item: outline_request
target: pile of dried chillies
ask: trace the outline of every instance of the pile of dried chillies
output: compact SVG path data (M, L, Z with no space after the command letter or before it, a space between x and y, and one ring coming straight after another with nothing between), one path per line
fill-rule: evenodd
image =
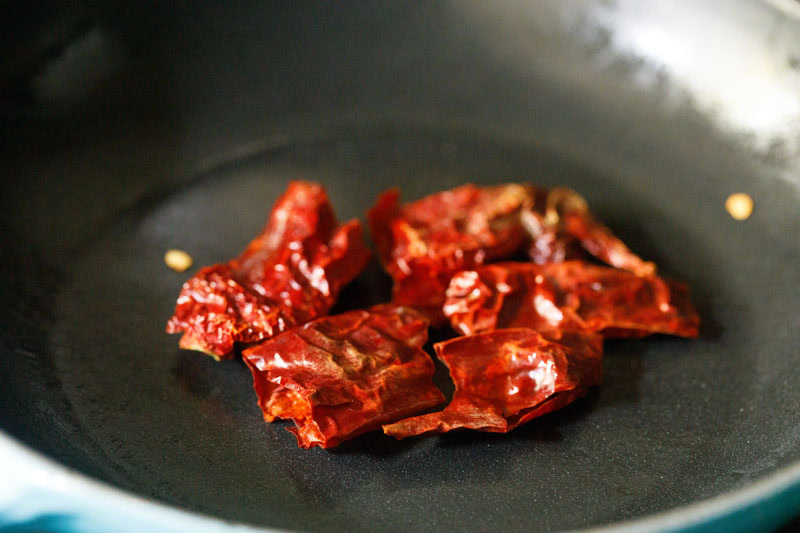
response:
M180 347L202 351L218 359L233 357L235 346L249 345L241 354L253 375L254 385L265 420L292 419L299 446L328 448L377 428L396 438L463 428L503 433L571 402L601 382L604 337L641 337L655 333L697 338L700 319L690 302L687 285L657 277L655 264L642 260L591 215L583 198L568 188L545 189L519 183L484 187L466 185L401 205L397 189L383 193L367 216L381 262L394 282L392 302L336 315L327 315L342 288L360 273L370 258L359 220L339 224L322 185L293 181L274 207L266 226L237 259L203 268L184 284L166 331L181 334ZM429 326L448 324L461 336L434 345L437 357L448 367L456 389L450 403L440 412L427 412L446 400L433 382L434 363L424 350ZM611 266L591 262L592 257Z

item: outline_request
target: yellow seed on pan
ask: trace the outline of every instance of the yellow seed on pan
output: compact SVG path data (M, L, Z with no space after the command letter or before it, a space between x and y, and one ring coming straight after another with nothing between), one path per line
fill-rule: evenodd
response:
M725 207L731 217L737 220L745 220L750 216L753 210L753 200L747 193L735 193L728 197L725 203Z
M193 260L191 256L183 250L175 249L170 249L165 253L164 260L168 267L178 272L184 272L192 266Z

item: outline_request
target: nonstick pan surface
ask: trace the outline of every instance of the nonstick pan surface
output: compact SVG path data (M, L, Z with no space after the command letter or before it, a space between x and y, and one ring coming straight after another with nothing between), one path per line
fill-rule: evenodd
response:
M85 112L83 126L67 136L73 111L56 110L51 117L32 116L30 102L14 109L5 154L13 179L4 181L4 224L0 425L11 436L73 468L122 489L184 509L257 526L303 530L446 529L573 529L643 519L737 491L797 468L799 448L800 258L800 192L791 156L763 150L755 139L732 135L690 104L660 108L666 95L628 88L619 102L612 91L630 81L600 76L598 93L552 73L497 81L504 66L474 66L475 87L446 99L434 88L420 100L399 98L388 85L377 87L365 106L328 111L306 91L306 74L294 74L295 97L310 99L302 111L290 100L274 102L258 88L278 83L271 73L241 77L225 103L202 112L197 101L175 100L175 109L146 115L128 99L103 101L104 113ZM168 247L188 250L198 267L234 257L261 228L274 201L291 179L313 179L326 185L339 218L361 217L382 190L399 185L406 200L468 182L484 184L517 181L569 186L583 193L597 214L641 256L655 261L664 275L688 281L703 321L700 340L654 338L606 342L605 383L584 399L502 436L467 432L397 442L375 432L328 450L300 450L282 423L266 425L256 404L249 373L241 361L218 362L177 348L177 338L162 332L185 275L168 270L161 258ZM217 35L199 51L180 48L196 65L223 69L207 76L215 84L234 52L213 52L230 38L221 36L215 11L180 36L145 45L150 54ZM362 5L352 9L364 33L400 27L386 36L391 45L434 24L404 9L389 13ZM337 311L362 307L388 299L391 284L375 261L342 295ZM741 189L755 198L756 210L746 222L734 221L723 208L726 196ZM421 53L408 85L426 86L432 67L467 68L463 63ZM323 9L316 32L331 38L356 30ZM300 21L278 9L267 20L283 31ZM143 31L101 14L102 28L122 28L139 38ZM185 19L144 9L141 13L168 25ZM466 36L455 30L432 41L470 43ZM180 91L216 100L184 79ZM361 58L380 68L381 44ZM336 59L314 77L338 77ZM792 514L791 508L767 516L764 524ZM797 487L790 483L783 496L796 503ZM401 112L386 103L394 98L408 108ZM240 24L251 15L225 12ZM447 390L447 374L440 369L437 380ZM446 331L432 331L433 341L447 337ZM451 13L428 8L427 17ZM182 120L161 120L163 112Z

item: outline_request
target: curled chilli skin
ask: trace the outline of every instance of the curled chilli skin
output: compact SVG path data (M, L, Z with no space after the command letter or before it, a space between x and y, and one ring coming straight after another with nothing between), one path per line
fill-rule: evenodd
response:
M594 334L550 332L545 334L528 328L498 329L497 330L453 339L435 345L436 354L448 367L455 386L453 400L442 411L409 418L383 426L384 433L399 439L429 433L443 433L457 429L469 429L487 432L505 433L534 418L561 408L587 392L588 387L599 385L602 379L602 337Z
M240 256L226 263L203 268L183 285L174 313L166 328L169 333L182 333L180 348L202 351L218 359L231 357L235 343L250 343L257 342L325 314L335 302L341 288L355 278L367 263L370 253L363 241L363 230L359 221L352 220L339 226L324 188L319 184L298 181L290 183L287 190L274 206L265 229L248 246Z
M543 189L526 184L510 184L482 187L470 184L433 194L416 201L399 205L399 190L392 189L383 193L367 214L370 229L384 267L394 281L393 302L413 306L424 312L436 326L446 323L441 311L445 291L453 274L458 271L476 268L486 263L513 258L527 247L531 261L540 264L562 262L569 259L586 258L588 253L609 264L644 277L655 276L656 268L653 263L644 261L636 255L606 227L591 216L584 198L568 188Z
M542 189L534 189L534 208L522 212L522 223L531 238L528 254L533 262L539 264L556 263L571 259L585 259L587 253L614 267L632 272L639 276L648 277L656 275L656 267L654 263L645 261L632 252L629 248L606 227L593 217L584 198L576 192L568 188L560 187L548 190Z
M623 270L589 264L582 261L568 261L563 263L540 265L528 263L499 263L457 273L451 280L443 310L454 329L465 335L503 328L528 327L542 331L551 330L598 333L606 337L640 337L657 333L693 338L698 336L700 319L690 300L687 286L682 283L664 280L656 276L644 278Z
M413 306L426 314L436 326L446 323L441 311L445 292L451 276L458 270L473 268L487 262L510 258L524 248L528 238L520 222L520 212L531 207L532 190L530 186L516 184L482 187L469 184L451 190L439 192L410 203L399 205L399 191L394 189L384 192L367 214L372 236L385 269L394 280L393 301L401 305Z
M270 422L277 418L292 419L296 427L289 429L296 437L300 448L316 447L329 448L363 433L380 428L382 424L420 413L444 402L443 394L433 385L434 363L422 347L427 340L428 320L415 310L391 304L381 304L366 311L358 310L318 319L274 337L244 351L243 358L253 375L255 389L266 421Z

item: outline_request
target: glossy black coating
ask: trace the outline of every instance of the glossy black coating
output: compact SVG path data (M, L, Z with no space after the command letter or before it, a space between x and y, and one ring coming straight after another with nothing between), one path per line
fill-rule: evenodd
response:
M774 133L771 141L736 131L688 96L675 100L669 75L657 86L637 85L643 66L630 58L602 59L613 52L608 33L585 39L577 28L591 27L591 12L544 3L528 26L518 21L522 11L492 18L474 4L304 6L240 4L235 7L195 2L171 6L85 7L63 21L66 45L45 47L32 74L16 71L0 89L2 179L2 257L0 273L0 428L36 449L114 485L181 507L251 524L300 530L565 529L601 525L647 516L737 489L800 461L800 317L800 176L791 134ZM521 181L574 187L634 250L691 286L704 321L699 341L665 338L607 342L606 383L580 402L505 435L462 433L398 442L378 434L365 435L331 451L299 449L283 424L263 424L247 370L239 360L221 363L177 348L177 337L162 332L185 274L171 272L161 259L166 248L188 250L198 266L235 256L261 227L287 180L301 178L325 183L340 219L362 216L380 191L397 184L408 199L467 182ZM390 282L374 262L343 295L340 310L386 300ZM757 206L749 221L735 222L722 207L729 193L751 193ZM735 10L723 10L718 24L736 19Z

